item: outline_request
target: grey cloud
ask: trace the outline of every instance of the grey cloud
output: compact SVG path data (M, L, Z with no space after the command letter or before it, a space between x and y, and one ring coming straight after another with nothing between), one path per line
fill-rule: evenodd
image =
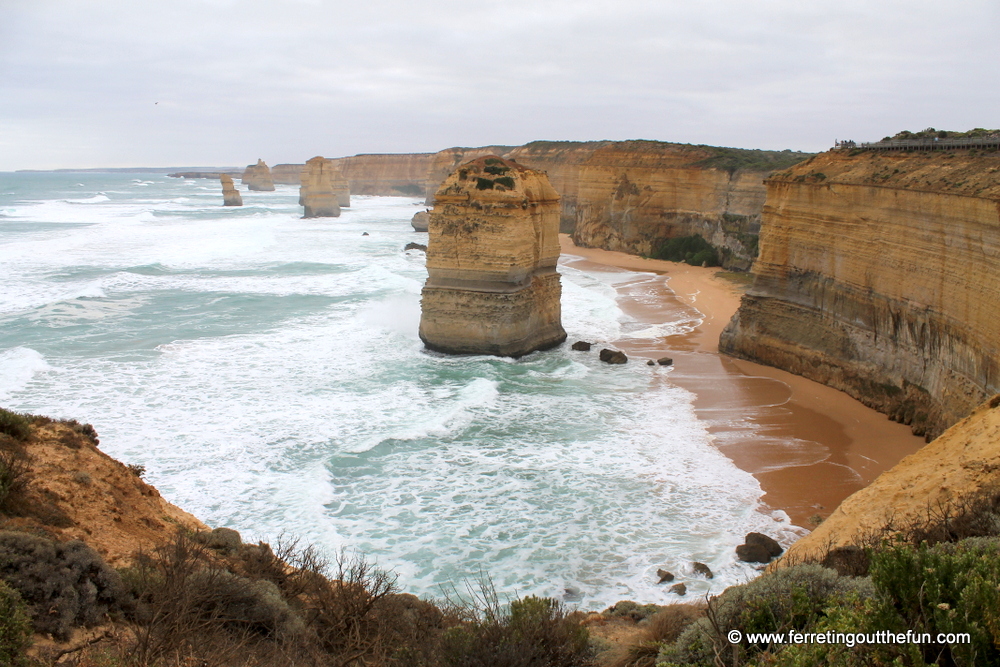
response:
M954 1L946 8L922 0L822 3L785 0L677 2L607 1L401 2L243 2L180 0L168 3L40 1L7 3L0 33L0 169L67 166L240 163L262 156L273 162L368 151L434 150L451 145L524 142L534 139L644 138L750 147L822 150L838 137L877 138L904 128L998 126L997 9L989 0Z

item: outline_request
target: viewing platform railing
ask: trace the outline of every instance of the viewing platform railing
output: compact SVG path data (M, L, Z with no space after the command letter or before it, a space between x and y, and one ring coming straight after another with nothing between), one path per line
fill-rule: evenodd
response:
M855 150L853 149L886 151L899 150L944 150L962 148L1000 149L1000 136L987 136L983 137L945 138L891 139L892 140L859 144L853 141L835 141L834 150Z

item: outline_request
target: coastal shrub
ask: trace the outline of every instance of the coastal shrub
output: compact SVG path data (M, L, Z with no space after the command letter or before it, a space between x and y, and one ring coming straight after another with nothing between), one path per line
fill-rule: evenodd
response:
M14 499L27 486L29 468L25 460L14 452L6 451L0 451L0 511L8 506L8 502Z
M921 646L924 661L934 664L975 665L1000 664L1000 540L993 538L970 538L957 543L943 543L936 545L899 545L875 550L871 557L871 578L876 588L883 596L888 609L898 615L905 627L917 633L929 633L933 639L940 633L968 633L972 640L968 643L945 644L929 643Z
M476 177L476 186L478 190L485 190L494 188L494 181L490 179L480 177Z
M51 634L60 639L66 639L74 627L95 625L108 614L129 609L131 601L119 575L105 563L99 554L81 541L60 543L35 535L3 530L0 534L0 577L19 593L26 603L35 631Z
M689 236L672 238L666 241L655 255L656 258L677 262L685 262L693 266L719 266L717 251L700 235L695 234Z
M496 164L487 164L484 169L485 172L492 175L502 176L502 175L507 173L511 168L502 165Z
M0 434L5 434L16 440L23 441L27 439L31 433L31 427L30 422L27 416L19 413L0 408Z
M194 660L225 664L220 656L243 653L254 641L293 640L305 634L306 628L298 613L291 608L276 585L264 579L252 580L228 571L206 546L179 532L171 541L148 554L139 554L134 566L122 572L123 579L138 601L132 618L137 624L134 653L137 664L153 664L163 657L180 651Z
M730 644L726 634L735 628L745 634L784 632L809 628L825 615L826 606L852 594L861 599L872 598L875 592L869 579L838 576L834 571L815 564L805 564L782 568L766 574L744 585L731 587L709 602L705 617L691 624L675 642L664 647L659 656L659 662L674 664L713 665L717 653L731 655L738 664L743 664L755 655L765 651L773 651L775 647L765 644L756 645Z
M515 185L514 181L511 177L503 176L495 179L495 184L503 186L509 189L513 189Z
M15 667L21 667L28 664L25 655L26 649L30 646L32 630L26 607L18 592L0 580L0 665Z
M574 619L568 617L559 602L553 599L530 596L513 602L506 608L497 605L495 597L473 622L453 627L442 633L439 651L440 664L450 667L501 667L532 666L571 667L591 664L587 631Z

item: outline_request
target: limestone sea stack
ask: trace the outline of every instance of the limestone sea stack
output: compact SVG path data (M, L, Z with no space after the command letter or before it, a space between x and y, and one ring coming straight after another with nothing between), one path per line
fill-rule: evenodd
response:
M227 174L221 174L220 179L222 187L224 200L224 206L243 206L242 198L239 192L236 188L233 180L231 176Z
M243 174L242 181L250 191L274 191L275 189L270 170L267 165L263 160L259 159L255 165L248 165Z
M333 184L333 173L334 169L328 159L318 156L307 161L302 173L302 184L300 188L299 204L305 208L304 218L322 217L340 217L340 205Z
M429 349L454 354L487 354L516 357L556 346L565 340L566 334L561 325L561 284L556 268L558 256L559 197L544 174L495 156L484 156L459 166L438 189L428 225L427 280L422 292L422 311L419 336Z

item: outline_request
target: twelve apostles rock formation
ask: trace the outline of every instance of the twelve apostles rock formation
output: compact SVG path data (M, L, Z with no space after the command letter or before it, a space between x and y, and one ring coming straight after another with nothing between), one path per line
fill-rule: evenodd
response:
M1000 152L959 150L947 152L895 153L831 151L768 179L755 282L720 340L720 351L775 366L840 389L930 439L966 415L985 398L1000 391L1000 205Z
M492 155L462 165L448 177L435 195L436 204L430 218L427 257L428 278L423 289L420 338L429 349L455 354L488 354L516 357L560 344L567 337L561 325L561 287L556 265L559 254L558 234L559 198L544 174Z
M275 189L269 168L261 159L259 159L255 165L248 165L242 176L242 182L247 185L248 190L253 191L274 191Z
M302 171L299 204L305 208L304 218L321 217L339 217L341 207L337 190L334 185L335 179L340 174L335 174L336 170L327 159L317 156L307 161L305 167ZM343 182L342 177L336 180Z
M220 179L222 187L224 200L224 206L243 206L242 198L239 192L235 187L234 182L231 176L227 174L221 174Z
M671 238L698 234L717 249L724 268L748 270L757 254L757 240L765 193L763 179L776 169L783 169L809 156L801 153L731 149L647 141L551 142L537 141L519 147L497 146L446 149L435 153L393 154L364 154L330 160L340 168L353 194L425 196L427 204L433 204L437 189L459 164L491 153L537 170L544 170L561 199L560 231L573 234L576 244L652 256ZM276 183L301 183L295 165L276 165L272 172Z

